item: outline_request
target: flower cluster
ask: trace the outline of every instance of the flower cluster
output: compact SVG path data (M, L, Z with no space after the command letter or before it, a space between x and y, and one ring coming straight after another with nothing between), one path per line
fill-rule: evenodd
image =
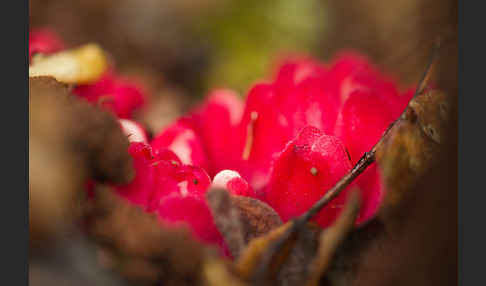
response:
M204 103L163 130L150 143L132 143L144 145L145 155L132 153L136 159L137 179L121 193L131 200L145 206L148 211L156 211L165 222L184 222L189 224L197 236L207 242L222 245L222 239L214 225L203 196L210 185L224 187L231 193L260 199L274 208L284 221L300 215L322 196L377 142L386 128L403 110L411 96L411 92L400 93L392 81L384 77L361 56L343 53L329 68L307 59L289 61L281 65L274 81L257 84L250 90L245 103L233 91L220 89L211 92ZM377 211L383 192L379 173L376 165L372 165L354 183L361 191L364 204L356 223L360 224L370 219ZM335 220L346 200L346 190L313 219L322 227L326 227Z
M141 108L146 101L143 88L139 85L130 80L120 76L116 73L113 67L106 70L101 77L96 82L77 85L73 91L77 95L86 100L94 104L99 105L112 112L120 118L131 118L136 110ZM29 61L33 63L33 57L37 54L47 55L62 51L64 50L65 46L61 39L52 31L48 29L30 30L29 37Z
M212 186L223 187L234 195L253 197L267 203L286 221L301 214L326 193L378 140L389 124L398 117L412 95L411 91L399 92L394 82L383 75L363 57L350 53L339 55L331 65L325 66L311 59L292 59L282 63L272 81L255 84L249 91L245 102L231 90L219 89L210 93L204 103L160 132L149 142L142 127L130 119L132 110L143 103L140 93L108 74L92 85L76 87L75 93L93 102L110 93L113 101L105 105L121 118L120 123L131 142L129 152L133 158L137 177L129 184L115 187L117 193L149 212L156 213L164 224L187 223L196 236L204 242L221 246L227 253L223 240L214 223L203 194ZM363 205L357 220L358 225L367 221L376 213L384 192L378 168L373 164L350 187L356 186L361 190ZM330 225L340 212L348 194L344 191L313 219L322 227Z

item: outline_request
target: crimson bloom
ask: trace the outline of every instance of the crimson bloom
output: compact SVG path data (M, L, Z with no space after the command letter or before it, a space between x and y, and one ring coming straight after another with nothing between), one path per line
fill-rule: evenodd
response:
M109 71L95 84L75 87L75 93L87 100L113 111L120 119L120 125L131 142L129 152L133 158L136 176L130 184L113 187L118 194L149 212L157 214L163 224L174 226L186 224L196 237L206 243L220 246L222 253L229 254L221 235L215 225L204 196L210 186L225 188L233 195L257 198L273 207L284 222L302 214L329 190L379 139L389 124L398 117L414 93L399 91L393 81L382 74L362 56L351 53L342 53L328 67L309 58L289 60L281 64L272 81L256 83L250 90L244 103L234 91L223 89L215 90L208 95L205 102L161 131L149 142L142 127L129 119L135 110L144 104L144 96L140 89ZM356 223L362 224L371 219L377 211L385 191L381 182L379 170L374 163L360 175L350 187L358 186L362 195L363 204ZM333 223L346 201L347 190L346 189L312 219L323 228ZM30 44L41 53L55 50L56 45L46 48L39 44Z
M145 167L149 166L153 175L135 163L137 177L129 188L134 189L130 193L136 197L143 194L137 178L141 176L152 183L150 201L143 205L147 210L158 214L162 222L171 224L186 223L198 238L226 249L221 236L216 228L204 199L204 194L211 185L224 188L234 195L247 196L259 199L270 204L285 222L303 213L329 190L378 140L387 127L405 107L412 94L399 92L393 81L384 76L364 58L355 54L341 54L329 67L308 59L287 61L282 64L273 81L258 83L251 88L244 103L233 91L221 89L211 92L204 103L157 134L149 144L153 149L153 154L169 153L177 159L144 161ZM352 184L362 191L363 205L356 224L361 224L372 218L378 209L384 192L379 172L374 163ZM313 219L323 228L333 223L344 205L347 194L346 189Z

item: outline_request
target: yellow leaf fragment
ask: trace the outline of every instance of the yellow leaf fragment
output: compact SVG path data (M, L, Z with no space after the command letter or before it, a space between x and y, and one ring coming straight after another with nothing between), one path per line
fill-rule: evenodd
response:
M222 260L214 258L207 258L204 263L202 271L203 284L209 286L224 286L228 285L243 286L248 285L242 281L232 273L227 265Z
M103 50L96 44L87 44L78 48L64 51L47 56L35 57L32 64L29 68L29 77L46 76L51 76L60 82L71 84L88 84L98 80L103 73L107 69L108 63L107 58Z

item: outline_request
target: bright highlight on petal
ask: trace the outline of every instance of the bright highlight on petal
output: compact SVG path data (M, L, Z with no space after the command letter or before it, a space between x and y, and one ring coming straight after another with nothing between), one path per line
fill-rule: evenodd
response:
M129 138L127 139L131 142L139 142L148 143L148 141L146 133L142 126L134 121L126 119L119 119L119 121L122 127L124 134Z
M228 190L231 194L238 195L242 196L255 197L255 193L249 185L247 181L242 178L238 172L231 170L223 170L217 174L214 178L212 183L212 187L217 188L222 188Z

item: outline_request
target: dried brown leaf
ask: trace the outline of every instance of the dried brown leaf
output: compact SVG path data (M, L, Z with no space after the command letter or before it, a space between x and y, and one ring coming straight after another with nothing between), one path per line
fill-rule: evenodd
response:
M31 247L36 248L42 246L46 247L46 242L65 230L71 223L74 216L72 211L76 195L82 191L82 184L87 172L77 160L77 156L69 149L66 143L67 133L66 115L63 110L63 105L51 97L40 96L39 91L33 83L29 82L29 195L29 227ZM59 84L53 86L54 92L67 93L67 87Z
M359 212L360 204L359 192L353 191L351 197L347 203L343 211L337 220L333 225L322 232L319 239L319 249L317 255L310 266L309 273L309 279L307 283L308 286L319 285L319 281L321 276L326 273L327 270L338 247L351 230L353 229L354 223Z
M85 224L89 234L101 245L102 257L100 261L105 262L105 266L118 272L130 281L144 285L163 281L164 285L192 285L200 283L200 276L205 254L204 247L193 239L190 233L184 229L169 229L163 226L154 215L148 213L117 196L107 187L97 187L96 196L93 200L88 201L85 206L86 220Z
M243 281L232 271L232 267L223 261L219 259L213 258L207 258L204 263L202 273L203 279L202 285L211 286L224 286L229 285L242 286L249 285Z
M247 248L244 251L239 259L235 262L236 268L238 272L245 280L249 280L259 264L259 262L266 249L273 243L290 227L291 227L292 223L287 223L282 225L263 236L254 239L249 243Z
M450 109L451 109L449 100L444 93L436 89L426 90L423 94L412 99L408 107L412 109L416 116L418 125L425 135L440 145L444 138L446 123L450 116Z
M100 181L108 181L114 183L127 183L133 178L134 174L131 157L128 153L129 143L115 117L110 113L94 106L72 94L67 86L58 82L53 77L31 77L29 81L30 112L36 113L39 105L43 102L48 102L53 105L49 110L41 115L35 120L30 120L31 128L41 128L39 124L46 124L42 132L61 132L69 152L73 153L80 162L78 167L88 170L89 176ZM43 120L44 116L49 119L48 112L61 112L62 120L50 122ZM59 146L53 145L53 150Z
M318 240L322 230L317 224L310 223L299 232L295 244L293 244L287 259L283 262L276 281L278 285L303 285L308 279L310 266L315 257L318 247Z
M381 215L390 215L400 208L401 202L406 200L410 196L409 191L413 191L413 187L417 181L430 167L437 158L438 151L440 146L443 142L446 132L446 125L448 121L450 105L446 98L440 91L434 90L428 90L411 101L406 111L380 147L377 151L377 159L382 172L387 191L381 210Z
M118 183L128 182L133 176L132 160L128 153L128 141L114 116L93 106L70 93L70 87L57 81L50 77L34 77L29 79L29 201L29 217L31 236L31 243L41 245L50 237L65 230L77 215L76 200L85 194L85 183L88 178L93 178Z
M214 221L218 229L223 236L226 243L233 257L237 259L244 248L246 244L244 240L243 227L238 209L233 206L230 195L225 189L211 189L206 194L206 198L210 207Z
M259 200L247 197L232 195L223 189L211 189L206 196L216 225L223 236L232 254L235 259L239 257L241 252L251 240L267 233L282 224L281 220L277 213L270 206Z
M268 233L272 230L282 225L282 222L279 216L272 207L260 200L241 196L231 196L232 203L239 211L243 226L245 243L248 244L251 240Z
M284 246L271 261L270 268L265 274L265 285L295 285L305 280L307 273L307 267L312 260L317 250L317 239L321 229L317 226L313 224L307 224L298 235L297 237L292 237L286 241ZM260 237L253 239L245 250L240 258L236 263L236 268L242 277L247 281L251 281L261 266L261 262L269 249L292 225L292 221L285 224Z

